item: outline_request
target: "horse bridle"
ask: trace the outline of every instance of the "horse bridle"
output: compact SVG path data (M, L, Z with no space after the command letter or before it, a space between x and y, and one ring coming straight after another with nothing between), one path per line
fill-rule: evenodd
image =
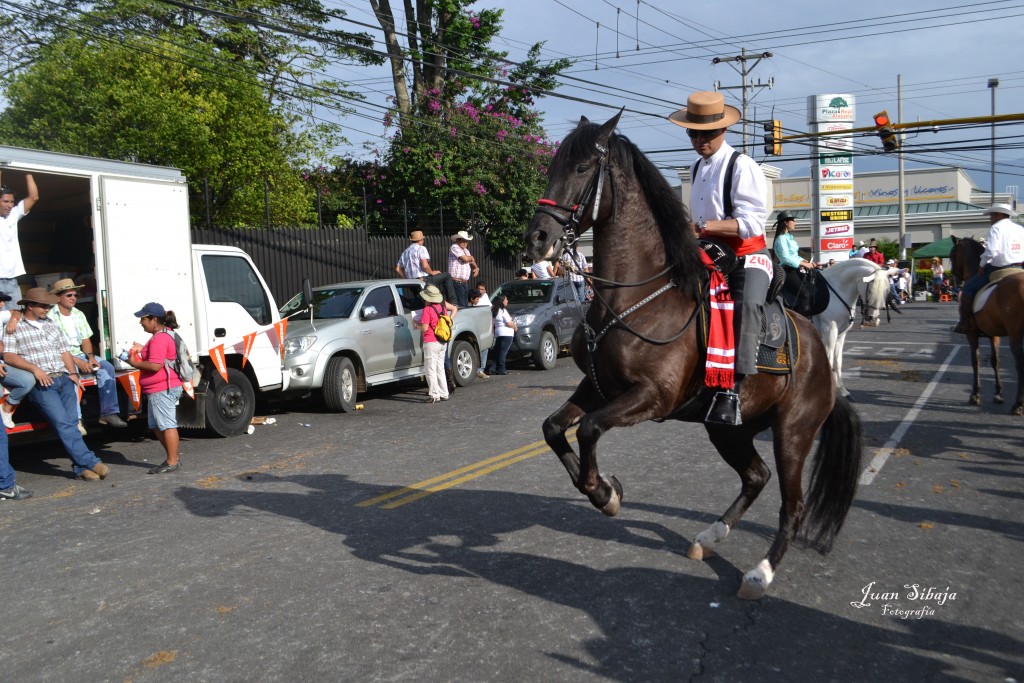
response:
M608 173L608 148L595 142L595 146L599 153L597 169L585 188L580 199L571 206L560 205L552 199L540 198L534 213L542 213L557 220L563 229L562 246L555 258L559 261L566 251L575 262L576 248L579 238L577 231L587 208L593 199L592 222L597 221L605 178ZM696 305L680 331L668 339L653 339L630 327L623 319L676 286L671 277L666 284L620 314L615 314L612 308L598 290L594 287L594 295L612 315L612 319L597 333L583 317L582 321L591 366L590 379L601 396L605 397L597 381L594 354L600 341L615 325L619 325L643 341L656 345L664 345L675 341L683 335L692 323L700 306ZM620 282L591 275L589 279L617 288L642 286L667 275L672 269L668 265L665 269L644 280L635 282ZM569 214L567 219L555 210Z

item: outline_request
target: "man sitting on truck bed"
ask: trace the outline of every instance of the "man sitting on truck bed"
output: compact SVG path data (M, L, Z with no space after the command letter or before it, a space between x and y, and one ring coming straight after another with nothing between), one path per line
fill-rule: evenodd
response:
M46 316L58 299L40 286L28 290L18 304L24 306L22 319L13 335L4 331L2 340L4 347L4 360L9 365L32 372L36 379L36 385L29 394L29 398L39 409L55 429L63 446L73 463L73 470L78 478L89 481L97 481L106 477L110 470L87 446L77 428L77 389L81 388L79 374L58 325Z
M32 174L26 174L25 178L28 194L21 202L15 205L13 189L5 186L0 187L0 292L6 293L14 300L20 299L21 291L16 278L26 273L21 253L18 229L18 222L29 213L40 197Z
M78 292L85 285L76 285L71 278L57 280L50 288L50 293L58 298L58 303L49 310L48 317L57 323L67 342L69 350L80 373L87 374L95 373L100 405L100 424L117 428L128 427L119 415L116 377L114 368L107 360L95 357L91 339L93 332L83 312L76 307ZM80 405L78 409L79 431L85 432L81 422L81 410Z

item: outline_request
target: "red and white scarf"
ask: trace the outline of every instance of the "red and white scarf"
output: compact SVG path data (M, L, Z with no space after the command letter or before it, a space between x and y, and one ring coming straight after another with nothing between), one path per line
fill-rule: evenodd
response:
M705 385L712 388L730 389L734 386L735 374L735 347L733 318L734 314L734 304L725 278L705 252L698 250L701 259L709 271L710 318L705 371Z

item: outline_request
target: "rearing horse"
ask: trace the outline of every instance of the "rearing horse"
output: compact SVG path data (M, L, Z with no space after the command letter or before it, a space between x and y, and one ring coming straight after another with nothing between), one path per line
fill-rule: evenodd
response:
M679 418L678 409L703 391L705 362L700 325L694 324L707 278L685 208L656 168L627 138L614 133L619 115L599 127L582 117L577 128L565 138L550 166L548 187L526 234L528 255L537 260L554 256L587 229L594 229L595 298L572 343L573 358L585 376L569 400L543 423L544 437L580 491L607 516L618 514L623 490L617 479L599 474L595 445L605 431L647 421ZM860 468L861 421L845 398L836 395L826 353L810 321L793 315L799 334L799 359L791 375L749 375L742 384L742 426L704 424L711 441L725 461L738 472L742 485L739 495L717 522L697 536L688 553L694 560L710 557L763 489L772 474L753 446L754 435L771 428L781 491L780 527L766 557L743 577L739 598L762 598L790 542L798 539L827 552L843 523L853 499ZM820 440L806 498L802 482L805 462L820 429ZM579 457L567 441L566 430L578 424Z
M975 327L966 334L970 349L973 374L973 384L968 403L980 406L980 364L979 339L982 333L990 337L991 347L991 363L995 376L995 391L993 402L999 404L1003 403L999 358L999 336L1009 336L1011 352L1015 360L1017 373L1017 392L1010 413L1019 417L1024 411L1024 272L1003 276L994 287L982 309L975 313ZM953 237L953 246L951 250L952 272L961 282L965 282L978 272L985 245L971 238L958 239Z

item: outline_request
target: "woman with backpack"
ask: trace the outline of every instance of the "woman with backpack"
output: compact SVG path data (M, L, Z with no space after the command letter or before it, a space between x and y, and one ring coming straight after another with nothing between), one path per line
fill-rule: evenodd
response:
M447 303L438 288L433 285L429 285L420 292L420 296L426 303L421 313L419 323L423 336L423 345L424 365L428 387L428 403L435 403L449 400L449 394L444 365L444 354L446 344L438 339L435 332L442 315L447 315L450 310L454 316L455 307Z
M181 380L171 368L178 356L174 337L171 331L178 328L174 311L165 311L164 306L151 301L135 314L144 330L153 336L144 346L136 342L129 353L126 363L141 371L140 382L142 392L148 403L148 424L166 452L166 459L162 464L150 469L149 474L171 473L180 470L179 447L179 438L176 419L176 407L183 391Z

